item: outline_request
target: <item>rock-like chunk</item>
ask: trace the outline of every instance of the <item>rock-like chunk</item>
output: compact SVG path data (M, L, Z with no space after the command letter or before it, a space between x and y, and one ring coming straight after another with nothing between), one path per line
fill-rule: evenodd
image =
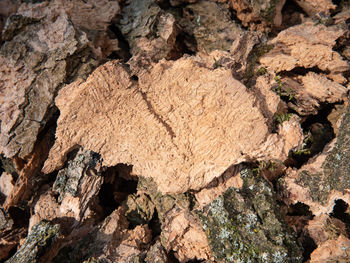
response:
M209 246L207 238L201 226L199 218L193 211L193 207L197 207L197 203L193 195L187 194L162 194L158 192L156 186L153 181L147 178L141 177L138 186L138 192L139 200L143 200L148 199L148 201L135 203L140 209L135 214L138 212L139 217L148 214L153 213L154 216L158 215L158 220L161 225L160 242L163 249L169 253L173 252L174 256L181 262L187 262L193 260L208 260L212 258L212 253ZM148 205L152 202L153 206Z
M35 18L13 15L9 18L3 32L3 36L7 41L1 46L0 55L0 126L0 152L9 158L17 155L22 158L31 153L38 134L47 121L52 112L53 100L56 92L67 78L73 77L79 70L80 55L88 62L88 54L76 55L86 47L87 40L84 34L79 36L64 11L54 18L39 20ZM71 69L70 61L75 55L77 64Z
M349 261L350 255L350 239L346 238L345 236L341 235L335 240L329 240L327 241L318 248L311 254L310 263L327 262L338 262L345 263Z
M255 97L247 92L245 86L233 78L230 71L222 68L210 70L197 64L190 58L184 58L174 62L160 61L151 71L139 75L139 85L133 80L125 69L117 62L110 62L98 68L85 82L79 80L61 90L55 102L61 112L56 133L57 138L43 169L46 174L63 165L66 153L80 145L102 155L104 165L113 166L119 163L132 164L135 174L153 178L162 192L184 192L189 189L199 189L223 173L229 166L248 160L266 158L285 158L289 150L285 148L284 139L278 135L269 133L267 122L272 121L264 118L259 108L254 105Z
M212 253L210 249L206 235L201 226L200 221L197 217L193 215L189 212L184 210L176 211L178 209L174 209L168 213L165 221L162 228L162 239L165 240L165 247L169 252L170 250L174 251L176 258L181 262L186 262L194 259L201 260L210 259Z
M55 0L53 1L45 1L41 2L37 1L33 1L28 3L24 2L19 8L18 13L24 16L34 17L38 19L42 19L46 17L53 17L63 11L67 14L75 28L84 31L90 41L88 43L93 50L96 56L100 59L102 59L107 56L113 51L119 50L116 36L112 40L107 33L107 28L110 24L112 19L117 15L120 14L119 0L87 0L83 1L75 0Z
M177 34L178 32L175 19L173 15L162 10L157 4L155 0L127 0L122 11L122 17L118 25L123 35L129 43L132 55L137 56L137 55L150 57L152 60L157 61L163 58L172 58Z
M327 27L321 24L316 25L311 22L306 22L304 23L287 29L279 33L277 37L269 42L275 46L272 50L261 58L260 62L268 68L273 70L277 73L283 71L290 71L295 68L302 67L307 69L316 68L330 74L336 80L341 80L338 82L342 82L341 73L350 69L349 63L343 59L340 54L332 50L338 38L345 34L346 30L338 26Z
M287 230L281 217L280 210L271 187L260 175L254 175L250 169L245 168L240 171L240 175L243 181L243 188L230 188L221 196L207 206L202 211L198 211L199 215L208 238L211 249L217 262L299 262L302 260L301 249L296 241L296 238Z

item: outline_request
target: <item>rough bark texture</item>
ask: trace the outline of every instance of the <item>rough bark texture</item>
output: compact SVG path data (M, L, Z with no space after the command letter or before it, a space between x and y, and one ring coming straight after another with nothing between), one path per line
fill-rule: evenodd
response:
M233 8L237 11L237 16L242 22L244 26L248 26L250 23L259 22L264 26L253 26L253 28L262 29L267 26L272 25L277 25L277 26L281 25L282 19L281 11L286 0L275 0L261 1L257 0L249 1L245 0L241 1L237 0L232 0L232 4Z
M307 205L315 217L305 226L304 232L308 233L319 247L312 253L311 262L319 262L323 261L336 262L336 259L342 260L348 256L348 246L339 251L334 245L343 242L349 242L347 238L341 236L341 234L347 235L346 227L348 215L345 210L345 217L339 222L334 221L334 214L337 213L337 203L349 204L350 200L350 192L348 164L349 160L349 135L350 113L348 108L342 119L337 138L325 147L324 152L312 159L298 170L289 169L286 176L279 180L280 193L283 201L289 204L303 203Z
M209 70L195 63L189 57L172 62L163 61L156 65L150 73L144 73L139 76L139 84L132 81L130 75L118 62L108 63L96 70L86 82L78 81L62 89L55 102L61 112L56 133L57 139L43 170L46 174L62 166L66 154L78 145L100 153L106 166L111 166L121 163L132 164L134 173L153 178L162 192L183 192L190 189L199 189L223 173L230 165L253 159L285 158L291 148L298 146L298 141L285 145L286 136L270 135L266 124L269 120L265 119L258 108L253 106L255 98L248 93L243 85L232 77L229 71L223 69ZM69 92L70 99L66 98Z
M0 0L0 262L77 263L141 263L298 262L348 262L350 257L350 134L349 78L350 70L350 5L347 1L311 0L134 0Z
M343 59L341 55L333 50L332 49L336 42L336 40L346 33L347 30L338 25L329 27L321 24L315 24L312 22L306 22L304 23L287 29L279 33L277 37L270 41L270 43L275 46L271 51L260 59L260 61L263 65L277 73L284 71L290 71L296 68L301 67L307 69L315 68L324 72L336 81L342 83L346 81L342 75L342 73L350 69L349 62Z
M288 106L303 116L312 114L315 115L322 107L325 103L341 103L346 99L348 90L345 86L341 85L336 82L329 79L325 76L311 72L310 72L303 76L285 77L281 78L281 91L289 95L291 99L288 103Z
M1 46L0 55L0 69L1 87L0 105L1 133L0 152L9 158L17 155L22 158L31 153L38 134L45 124L52 113L53 102L55 94L67 78L71 78L77 73L82 76L90 71L93 63L85 63L85 67L80 68L70 68L70 60L75 59L79 61L81 57L89 62L89 52L84 52L87 44L86 36L76 31L65 13L61 12L54 20L49 18L40 20L34 17L23 16L19 14L10 17L2 35L6 42Z
M277 203L275 203L270 186L259 176L254 175L251 170L243 168L240 172L241 177L243 181L243 185L241 189L233 188L229 188L225 193L210 204L205 210L198 213L203 223L203 227L208 237L215 259L219 262L235 262L253 260L256 262L301 262L301 251L293 236L289 234L283 224Z
M333 4L331 0L295 0L295 1L307 14L311 16L316 14L320 12L325 12L323 13L328 14L336 8L336 5Z

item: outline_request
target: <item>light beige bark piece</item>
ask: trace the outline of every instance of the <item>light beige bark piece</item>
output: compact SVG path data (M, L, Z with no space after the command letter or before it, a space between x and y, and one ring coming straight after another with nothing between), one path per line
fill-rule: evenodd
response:
M212 255L206 235L198 219L197 219L187 211L183 210L179 211L174 210L168 214L162 228L161 238L166 241L164 243L165 248L169 251L174 251L175 257L181 262L187 262L194 259L201 260L206 260L211 259Z
M301 78L305 92L306 93L313 98L317 99L320 102L325 102L332 103L339 102L345 98L347 93L347 88L339 84L328 79L324 76L311 72L310 71L307 75Z
M8 173L4 172L0 175L0 193L1 193L6 196L7 196L12 192L14 185L14 183L12 175Z
M286 158L289 150L285 149L284 138L276 134L270 135L266 121L259 108L255 106L255 97L247 92L245 86L233 78L230 71L222 68L211 70L195 63L192 58L183 58L176 61L162 61L154 66L152 70L139 75L139 83L131 79L127 71L116 61L107 63L96 70L85 82L77 81L61 90L55 102L61 112L56 133L57 139L44 166L43 171L48 173L62 166L68 152L79 145L101 154L105 166L113 166L119 163L132 164L135 174L154 178L161 192L184 192L190 189L199 189L218 177L231 165L254 159Z
M311 22L307 22L287 29L279 33L277 37L269 42L274 45L274 48L267 54L260 59L260 62L268 68L273 70L276 72L289 71L297 67L311 68L316 67L323 71L328 71L334 74L340 73L350 69L349 63L342 58L340 54L332 50L332 47L336 44L336 40L345 33L345 30L337 26L327 27L323 25L316 25Z
M295 100L295 102L289 103L289 106L301 115L317 114L318 110L321 109L324 103L336 103L342 102L346 99L348 90L347 88L334 81L332 81L325 76L311 72L310 72L303 76L299 76L294 79L290 78L282 78L282 86L284 90L291 90Z
M329 240L324 243L311 253L310 263L326 262L329 263L345 263L349 262L350 254L350 240L341 234L336 240Z
M336 7L337 6L332 3L332 0L295 0L296 3L310 16L317 14L319 12L323 12L327 14L330 14L330 11L335 9Z

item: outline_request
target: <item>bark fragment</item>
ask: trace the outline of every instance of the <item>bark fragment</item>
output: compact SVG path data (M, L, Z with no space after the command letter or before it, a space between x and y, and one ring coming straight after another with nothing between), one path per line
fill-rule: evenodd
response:
M290 93L292 99L288 102L288 106L303 116L312 115L316 115L319 110L327 103L340 103L346 100L347 94L347 88L329 79L325 76L320 75L313 72L309 72L304 76L299 76L290 78L288 77L282 77L281 80L282 85L281 89L286 93Z
M347 263L350 257L350 239L349 239L342 235L341 235L335 240L329 240L324 243L311 254L311 257L310 262L314 263L319 262L330 262L328 263L334 262Z
M45 16L52 17L59 15L61 12L65 12L68 16L75 28L85 32L89 40L88 44L92 49L97 58L100 60L110 55L114 51L118 51L118 41L115 36L112 37L108 34L107 29L113 18L121 12L118 0L90 0L84 1L72 0L56 0L52 1L45 1L37 3L36 2L30 3L24 3L18 8L18 13L22 15L39 19L43 19Z
M254 106L254 97L247 92L245 87L231 76L230 71L222 69L210 70L197 64L190 58L185 58L172 62L163 61L155 65L150 73L145 72L139 75L139 85L132 81L127 71L117 62L110 62L99 68L85 83L78 81L60 90L56 103L61 111L56 134L57 140L43 169L46 174L63 165L66 153L79 144L101 154L105 166L113 166L119 163L132 164L135 174L154 178L161 192L184 192L189 189L199 189L220 175L230 166L247 160L269 158L284 158L288 153L283 135L270 134L266 122L273 121L264 119L259 108Z
M273 25L280 26L282 21L282 16L281 11L286 0L279 0L259 1L255 0L251 1L243 0L244 1L236 0L232 0L232 4L233 8L237 11L237 16L242 22L245 27L251 24L252 29L263 29L269 26ZM256 23L261 22L261 26L253 24Z
M294 236L285 227L281 218L280 209L275 200L270 185L262 178L258 175L254 175L250 169L245 168L240 170L240 175L243 181L243 186L239 189L231 187L226 192L211 203L204 209L198 212L208 239L215 261L233 262L253 260L257 262L297 262L301 261L301 250Z
M336 7L337 6L333 4L331 0L295 0L296 3L310 16L312 16L320 12L322 12L329 15L331 11L333 11Z
M350 202L350 192L348 164L349 160L349 108L348 108L342 119L337 138L327 145L322 153L316 156L298 170L289 169L286 176L279 180L279 192L280 196L285 203L290 204L302 203L309 206L314 218L305 226L303 231L306 231L319 247L313 257L314 262L324 257L330 259L328 252L337 255L341 258L348 254L347 250L339 250L331 245L338 242L336 239L343 240L341 235L347 235L346 228L347 221L343 219L344 223L337 219L333 215L337 202L341 201L348 205ZM320 252L322 247L325 247L324 255Z
M60 223L63 230L69 233L90 218L95 218L96 222L99 218L96 213L99 211L97 195L101 188L103 180L99 166L99 161L95 154L89 151L80 148L73 159L68 162L67 168L60 170L53 186L53 191L48 191L39 198L34 207L33 214L30 219L29 230L40 221L44 219L49 221L55 220ZM55 191L58 195L57 202L55 196Z
M348 169L349 133L349 108L344 116L338 133L338 137L326 146L324 150L321 154L316 156L298 170L289 169L287 173L287 177L283 178L280 182L284 199L288 204L293 204L301 202L309 206L314 215L318 215L322 213L331 213L335 200L341 199L348 203L350 202L349 188L350 190Z
M60 250L57 256L53 260L53 262L58 262L68 263L75 262L119 262L132 262L132 260L137 260L143 255L143 251L149 247L151 237L151 233L146 224L132 229L128 229L128 223L124 215L125 211L121 208L119 208L106 218L103 222L83 233L82 230L72 234L78 234L79 238L75 239L74 242L68 244Z
M274 48L260 59L260 62L269 69L273 70L276 74L282 71L290 71L296 68L301 67L307 69L316 68L326 73L332 79L341 83L346 82L346 80L343 76L342 73L349 70L350 68L348 61L344 60L340 54L332 50L333 47L336 43L337 39L346 33L346 30L339 26L335 26L327 27L321 24L317 25L311 22L306 22L304 23L287 29L279 33L277 37L270 41L269 43L274 45Z
M239 36L243 31L240 26L231 20L229 10L222 5L209 1L201 1L197 3L188 5L183 8L183 17L179 22L181 29L189 35L193 35L193 36L197 45L197 51L210 52L216 50L222 50L226 51L230 50L232 44Z
M52 256L49 251L55 251L55 247L60 236L60 229L59 225L55 225L47 221L42 221L34 226L32 230L27 237L24 243L14 256L7 260L8 263L33 262L48 262Z
M48 19L39 20L18 15L13 15L9 20L3 34L9 39L2 46L0 52L0 76L2 88L0 92L0 111L1 129L0 152L7 157L12 157L16 155L23 158L32 152L38 134L52 114L53 99L57 91L68 77L73 77L77 72L69 72L69 58L75 55L79 62L81 55L89 65L88 54L78 54L86 47L87 41L85 35L79 35L70 22L66 14L62 11L54 20ZM19 26L21 30L14 30L13 27ZM77 70L83 77L83 72L79 72L77 66Z
M167 58L168 59L173 58L173 51L175 47L176 38L178 31L175 19L173 15L162 10L154 0L127 0L122 11L122 17L118 25L123 35L129 43L132 55L134 55L137 59L135 60L140 60L139 56L144 57L142 56L149 57L152 61L157 61L163 58Z

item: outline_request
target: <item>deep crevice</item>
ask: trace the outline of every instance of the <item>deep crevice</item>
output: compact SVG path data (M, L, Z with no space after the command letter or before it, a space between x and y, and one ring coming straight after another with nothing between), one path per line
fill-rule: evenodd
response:
M346 203L346 202L341 199L337 199L336 201L335 199L335 204L333 208L333 210L330 214L330 216L336 218L340 220L345 224L348 237L350 237L350 215L349 204Z
M309 235L310 234L305 234L302 239L301 244L302 242L302 247L304 248L303 257L303 262L307 262L310 258L312 252L317 248L317 244L315 242Z
M335 138L334 131L331 124L327 118L327 117L331 112L334 107L334 104L327 104L315 115L311 115L307 117L302 121L301 126L304 132L304 135L309 137L311 139L307 142L306 149L308 150L303 153L297 151L295 152L291 152L289 157L285 163L286 166L300 168L304 164L311 158L316 155L322 152L324 148L331 140Z
M172 250L168 252L167 257L169 263L180 263L180 261L176 258L173 250Z
M116 209L126 200L128 195L132 194L137 192L137 184L138 182L134 176L133 178L130 174L132 167L125 164L119 164L115 166L107 168L103 175L105 178L98 195L99 200L104 213L103 218L107 217L109 215Z
M152 240L155 240L161 233L161 223L160 223L157 210L155 210L154 214L151 220L148 224L148 225L152 232Z
M278 31L274 31L275 34L289 27L297 25L302 23L301 15L306 17L308 16L304 11L295 1L291 0L287 0L283 7L281 12L282 14L282 23L281 25L278 29Z
M108 56L109 59L120 59L124 62L127 62L132 56L130 50L130 46L128 42L123 35L118 27L113 24L108 27L108 31L109 30L114 34L115 34L118 40L118 46L120 49L120 51L116 52L112 52L111 55Z
M305 216L310 217L311 220L314 216L311 211L309 206L303 203L299 202L295 203L297 204L290 205L288 211L287 215L292 216Z
M11 206L8 210L10 217L13 221L14 222L13 229L21 228L23 227L27 227L29 224L30 215L28 207L26 210L20 207Z
M293 77L294 76L304 76L310 72L312 72L318 74L328 74L331 72L328 70L322 70L320 69L316 66L315 66L311 68L300 67L296 67L289 71L282 71L278 74L281 76Z
M195 38L194 35L189 34L181 30L181 32L177 35L174 50L171 51L171 59L174 60L181 58L185 54L191 55L195 55L198 50L198 46Z

